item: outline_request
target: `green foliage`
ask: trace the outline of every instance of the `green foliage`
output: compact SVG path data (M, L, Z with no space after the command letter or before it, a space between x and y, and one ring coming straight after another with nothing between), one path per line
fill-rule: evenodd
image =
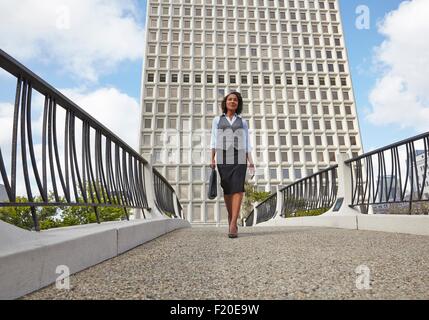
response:
M64 209L61 216L62 218L62 226L69 226L85 224L96 223L97 221L95 211L93 207L86 207L76 206L74 207L68 207ZM121 220L125 213L123 208L109 207L99 207L97 208L100 220L101 221L116 221ZM130 214L129 209L127 209L129 214Z
M313 216L318 216L328 211L330 209L328 208L319 208L321 209L305 210L300 210L296 212L295 217Z
M288 218L298 217L313 216L318 216L328 211L330 209L328 208L321 208L309 210L302 209L296 208L293 210L289 210L289 212L286 212L286 213L285 217Z
M241 218L244 219L248 217L250 213L253 209L253 204L262 202L267 199L270 195L270 193L269 192L265 192L257 191L257 189L255 185L251 185L250 183L246 182L245 183L245 195L243 201L241 212Z
M36 212L41 230L85 224L96 223L97 221L95 211L93 207L79 206L68 206L60 207L53 206L49 207L37 207ZM24 229L33 230L33 221L30 207L0 207L0 220ZM96 207L99 215L100 221L117 221L125 218L125 210L121 207ZM48 200L49 203L56 202L53 193L49 193ZM24 197L17 197L17 202L24 203L28 202L28 199ZM34 203L42 203L43 201L41 197L34 198ZM96 203L98 203L94 189L92 187L92 195ZM90 202L91 194L87 187L87 197ZM67 203L63 197L59 199L59 203ZM104 191L100 185L98 187L100 191ZM83 199L80 197L79 202L83 203ZM129 216L132 210L127 209Z
M293 199L287 199L285 203L284 204L284 215L287 217L295 216L295 215L297 212L306 211L306 201L303 199L297 199L291 198Z
M30 230L33 226L33 222L30 209L29 207L0 207L0 220L5 222L16 226L21 228ZM16 202L21 203L27 202L27 199L22 197L17 197Z

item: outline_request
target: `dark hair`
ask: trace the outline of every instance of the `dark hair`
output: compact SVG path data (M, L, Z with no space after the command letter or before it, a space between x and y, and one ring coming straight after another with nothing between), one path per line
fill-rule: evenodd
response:
M235 94L238 100L238 106L236 112L237 114L241 114L241 113L243 109L243 102L242 97L240 93L236 91L233 91L231 92L225 96L221 104L222 112L226 114L227 112L227 107L226 102L228 98L231 94Z

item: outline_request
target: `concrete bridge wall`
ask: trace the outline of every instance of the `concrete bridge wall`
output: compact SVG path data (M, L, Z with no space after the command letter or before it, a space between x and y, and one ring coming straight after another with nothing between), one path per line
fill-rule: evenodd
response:
M116 222L107 222L99 225L95 224L48 230L38 233L26 231L16 227L0 221L0 299L14 299L54 283L63 273L56 267L65 265L72 274L119 255L133 248L176 229L190 227L189 222L181 219L173 219L156 217L149 220L136 220Z
M345 215L335 214L310 217L282 218L278 218L256 225L257 226L303 226L324 227L328 227L359 230L390 232L403 233L419 235L429 235L429 216L425 216L385 215L369 215L356 213L355 215Z

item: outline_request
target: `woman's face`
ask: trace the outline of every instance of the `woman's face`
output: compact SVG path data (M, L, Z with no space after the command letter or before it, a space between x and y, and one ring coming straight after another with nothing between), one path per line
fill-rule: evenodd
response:
M238 107L238 99L236 95L234 94L230 94L227 98L226 105L228 110L232 112L236 112L236 111Z

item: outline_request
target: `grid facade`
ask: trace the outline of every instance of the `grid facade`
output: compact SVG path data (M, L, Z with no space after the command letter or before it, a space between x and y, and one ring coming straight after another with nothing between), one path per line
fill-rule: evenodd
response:
M213 118L221 113L220 105L224 95L235 89L242 94L244 105L243 117L248 121L253 149L252 153L257 169L256 179L259 190L274 192L277 185L284 186L336 163L336 152L347 153L352 157L362 153L362 148L351 80L337 0L169 0L148 0L145 56L142 80L142 113L140 151L146 157L152 156L154 166L163 174L177 191L185 213L192 223L228 223L221 187L216 201L207 200L207 183L210 171L210 132Z

